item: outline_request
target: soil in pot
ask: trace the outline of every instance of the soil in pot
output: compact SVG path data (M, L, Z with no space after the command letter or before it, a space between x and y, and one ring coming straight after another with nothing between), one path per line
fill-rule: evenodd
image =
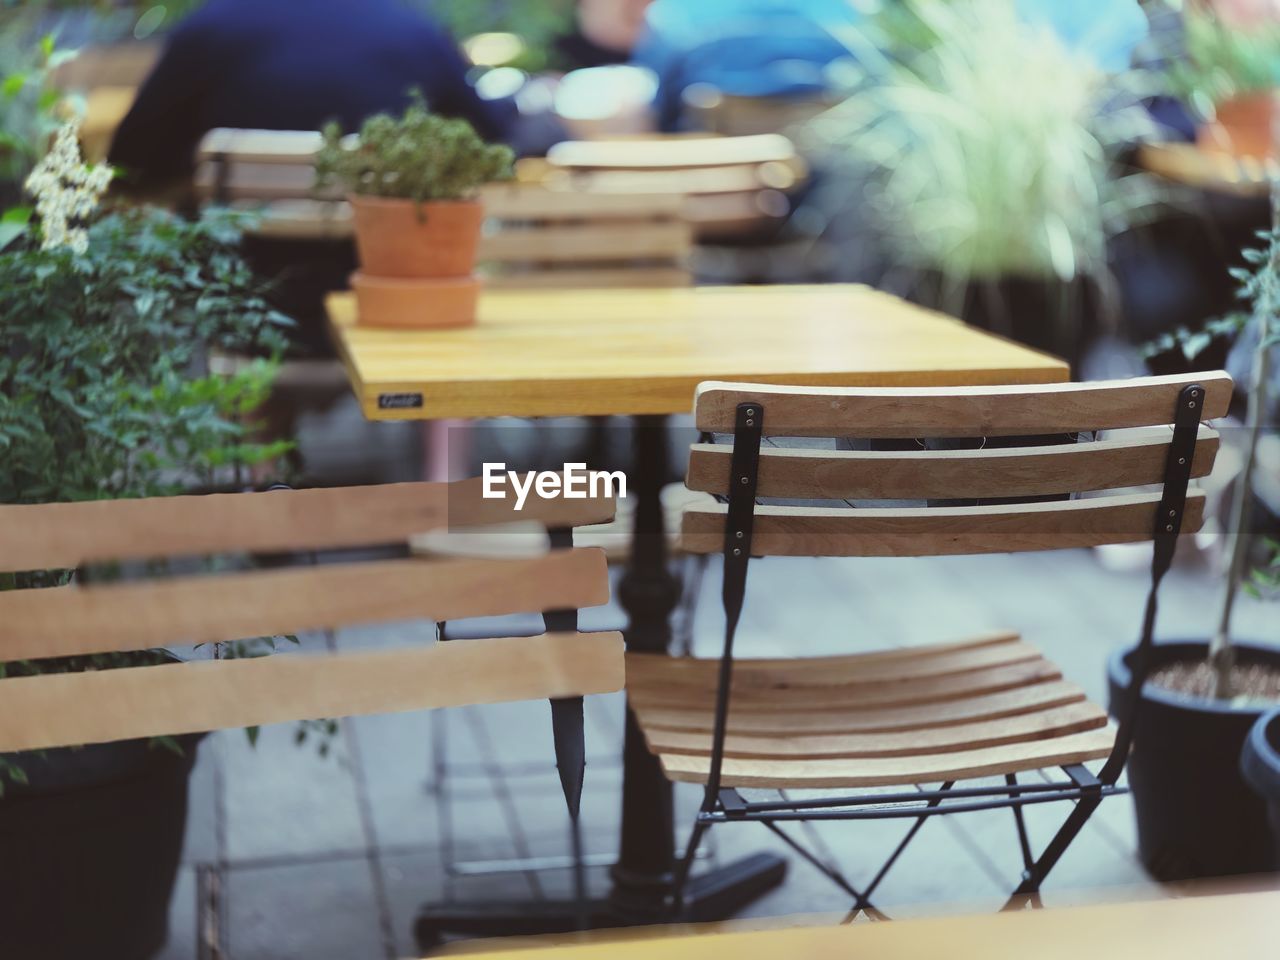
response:
M420 203L411 200L353 195L349 199L352 207L358 257L364 274L389 278L455 278L469 276L475 270L476 255L483 219L483 205L478 201L436 201Z
M1159 643L1152 650L1151 673L1142 691L1132 751L1126 770L1132 791L1137 822L1140 858L1150 873L1159 880L1171 881L1272 871L1279 865L1271 842L1265 807L1240 774L1239 759L1244 740L1267 704L1229 702L1177 692L1157 685L1150 678L1164 674L1186 684L1199 682L1195 666L1206 659L1208 644L1199 640ZM1264 685L1280 667L1280 648L1237 642L1237 668ZM1133 650L1117 653L1109 663L1110 706L1113 716L1124 699Z
M188 776L196 758L199 736L176 737L183 755L141 740L44 751L44 755L22 754L22 765L30 781L28 786L7 785L0 807L0 844L4 866L0 873L0 940L3 956L47 960L80 960L92 956L108 956L115 960L146 960L167 940L169 905L181 854L186 819Z

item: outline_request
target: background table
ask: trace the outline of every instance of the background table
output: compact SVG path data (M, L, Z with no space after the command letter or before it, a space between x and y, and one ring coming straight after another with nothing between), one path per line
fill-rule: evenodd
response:
M691 412L696 384L713 379L817 385L962 385L1061 382L1070 374L1066 363L868 288L848 285L650 289L487 291L481 297L477 325L460 330L387 330L357 326L352 294L332 294L328 303L335 341L366 417L374 420L629 414L637 419L629 490L637 498L631 560L618 592L629 619L626 635L629 650L665 651L679 588L668 569L660 493L669 471L664 416ZM625 737L621 850L609 899L592 909L592 925L654 921L662 917L675 850L671 788L628 713ZM727 916L783 879L786 861L759 854L695 878L685 890L686 920L711 920ZM509 911L484 904L467 916L451 908L447 929L494 933L539 932L573 928L574 910L563 906L534 904Z

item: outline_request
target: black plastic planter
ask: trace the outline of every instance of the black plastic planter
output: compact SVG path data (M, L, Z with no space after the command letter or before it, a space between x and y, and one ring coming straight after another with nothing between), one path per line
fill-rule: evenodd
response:
M4 957L61 960L108 957L114 960L144 960L159 950L167 938L169 903L180 858L186 818L188 777L195 759L199 736L178 737L183 756L141 740L46 751L44 757L23 755L23 766L31 782L28 787L7 786L0 810L0 952Z
M1246 740L1241 757L1241 771L1246 781L1266 804L1276 862L1280 864L1280 707L1261 716L1254 724Z
M1179 695L1147 683L1142 692L1133 747L1127 768L1136 814L1140 857L1150 874L1162 881L1256 873L1275 869L1280 863L1270 837L1265 804L1247 785L1240 771L1241 748L1263 710ZM1177 661L1194 661L1207 655L1207 642L1180 641L1157 644L1152 651L1151 669ZM1108 663L1110 704L1113 716L1129 683L1132 649L1115 654ZM1280 648L1236 643L1240 663L1268 662L1280 665Z

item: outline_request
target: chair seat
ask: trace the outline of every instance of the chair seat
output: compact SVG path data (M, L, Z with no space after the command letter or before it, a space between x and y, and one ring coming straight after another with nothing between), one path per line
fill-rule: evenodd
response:
M1006 631L957 642L835 657L736 660L722 777L724 786L803 789L905 785L975 778L1084 762L1108 756L1115 737L1104 709L1086 700L1083 690L1062 680L1061 671L1017 635ZM708 779L719 661L646 654L627 654L628 699L649 745L670 780L703 783Z

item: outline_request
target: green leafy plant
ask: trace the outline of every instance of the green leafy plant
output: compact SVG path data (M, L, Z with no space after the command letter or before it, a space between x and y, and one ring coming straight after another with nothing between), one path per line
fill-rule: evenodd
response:
M1177 350L1188 363L1194 362L1218 338L1233 339L1247 323L1248 317L1239 313L1225 317L1212 319L1196 330L1181 326L1172 331L1166 332L1142 346L1139 352L1141 359L1146 360Z
M0 256L0 503L35 503L167 495L225 482L233 471L280 456L288 444L253 442L249 418L267 397L290 321L270 306L252 272L237 252L241 218L225 211L208 213L192 222L155 208L126 209L91 220L105 177L80 163L74 151L74 126L60 132L57 143L73 152L55 147L27 180L36 187L40 218L28 226L29 209L7 222L21 226ZM144 651L0 664L0 675L76 671L160 662L162 652ZM210 347L254 352L263 357L230 376L208 374L203 360ZM0 590L60 585L71 581L73 570L42 570L0 574ZM237 657L270 652L274 638L255 638L228 647ZM80 573L104 580L120 572L109 567ZM20 780L13 757L3 765L11 780Z
M847 36L858 66L847 98L811 122L813 137L838 174L868 198L870 210L901 266L941 273L952 301L962 298L966 285L1009 277L1062 281L1107 275L1107 240L1154 206L1158 193L1151 179L1122 173L1117 159L1124 148L1153 127L1140 102L1145 81L1136 73L1110 77L1069 49L1049 30L1024 23L1011 0L975 0L961 4L937 0L907 0Z
M1250 306L1243 320L1256 328L1256 345L1253 351L1245 426L1247 440L1243 465L1235 482L1230 532L1233 536L1223 604L1217 629L1210 644L1209 663L1214 675L1215 695L1227 700L1233 695L1231 676L1235 661L1234 649L1231 643L1231 623L1235 600L1243 584L1252 583L1255 592L1274 583L1280 564L1275 558L1258 572L1250 572L1250 557L1253 538L1247 533L1253 501L1253 480L1262 432L1266 429L1272 383L1274 356L1280 346L1280 185L1279 181L1272 184L1272 229L1261 236L1267 244L1262 248L1246 251L1244 255L1251 268L1239 268L1232 271L1241 284L1239 295Z
M55 69L75 56L75 52L58 48L53 34L46 34L33 46L21 43L12 35L0 36L0 54L6 67L0 77L0 181L21 182L43 153L48 140L60 123L54 113L62 95L52 84L52 74Z
M422 202L470 198L482 183L509 178L514 157L509 147L485 143L466 120L444 118L430 113L420 95L416 95L399 119L383 112L366 119L357 138L344 138L337 123L329 124L323 131L324 142L316 157L317 182L324 187L336 180L354 194L407 199Z
M1280 88L1280 22L1262 22L1239 26L1229 23L1211 7L1200 4L1188 4L1184 16L1185 56L1176 59L1169 71L1169 81L1174 92L1186 100L1203 116L1212 117L1218 105L1234 97Z

